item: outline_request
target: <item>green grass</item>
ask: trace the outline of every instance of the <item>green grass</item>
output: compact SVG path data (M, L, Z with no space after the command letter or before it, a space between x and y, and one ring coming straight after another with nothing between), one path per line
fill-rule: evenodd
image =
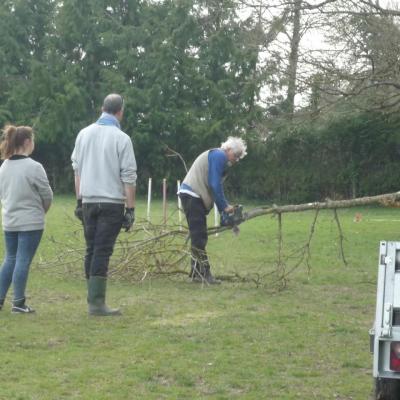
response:
M0 400L119 399L315 399L364 400L370 398L372 390L371 362L368 332L374 319L379 240L400 240L399 229L400 212L394 209L365 208L339 211L346 239L344 247L349 266L343 266L339 256L337 228L330 212L321 213L312 244L312 267L310 275L303 266L291 275L286 290L279 292L270 290L271 285L258 289L248 284L224 284L219 287L203 287L180 280L149 279L137 284L110 281L107 301L112 306L120 305L124 314L121 318L91 318L87 316L85 282L62 274L62 269L43 270L33 266L28 284L29 303L37 309L37 315L11 315L8 304L0 314ZM239 237L227 232L210 238L209 248L214 271L217 275L235 270L240 272L273 270L276 257L276 218L260 217L243 224ZM68 240L79 227L68 220L67 215L72 215L75 201L69 197L58 197L48 215L46 231L36 259L50 259L57 250L48 238L53 237L58 241ZM285 254L291 253L305 243L313 217L309 212L283 216ZM155 202L153 220L161 220L161 205ZM145 203L138 202L137 216L145 216ZM355 212L361 212L364 218L358 223L352 222ZM1 238L0 256L5 254ZM296 262L294 258L288 261L289 266Z

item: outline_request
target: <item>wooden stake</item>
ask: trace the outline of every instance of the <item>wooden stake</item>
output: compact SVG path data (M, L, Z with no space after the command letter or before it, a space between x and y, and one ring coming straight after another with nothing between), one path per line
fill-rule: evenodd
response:
M149 178L148 183L148 192L147 209L147 221L150 222L150 209L151 205L152 185L152 178Z
M181 232L182 228L182 215L181 211L182 207L181 200L178 194L178 211L179 229ZM177 192L179 192L180 186L181 185L180 180L177 180Z
M167 185L166 178L164 178L163 181L163 220L165 226L167 223Z

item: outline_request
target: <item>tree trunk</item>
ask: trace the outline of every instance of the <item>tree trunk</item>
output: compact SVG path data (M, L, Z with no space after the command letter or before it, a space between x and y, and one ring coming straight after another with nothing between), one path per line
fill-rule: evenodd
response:
M298 55L300 40L300 28L301 10L302 0L295 0L294 4L293 17L293 32L291 40L291 48L289 57L288 76L288 86L286 104L286 110L292 118L294 111L294 102L296 93L297 85L297 77Z

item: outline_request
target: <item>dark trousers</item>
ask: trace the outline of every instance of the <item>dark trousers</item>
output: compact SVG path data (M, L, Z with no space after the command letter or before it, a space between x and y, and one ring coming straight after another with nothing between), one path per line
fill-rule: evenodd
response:
M113 251L116 240L121 228L124 214L124 205L112 203L83 203L84 232L86 243L85 268L86 280L91 276L98 276L107 277L109 261Z
M203 275L209 271L210 267L208 257L206 251L206 247L208 239L207 228L207 217L208 211L200 198L196 198L186 194L179 194L182 204L189 228L191 243L191 253L192 257L191 268L191 275L199 274Z

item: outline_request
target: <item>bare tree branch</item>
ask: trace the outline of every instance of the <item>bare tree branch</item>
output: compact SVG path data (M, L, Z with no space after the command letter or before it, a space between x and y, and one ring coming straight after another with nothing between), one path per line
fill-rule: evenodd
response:
M387 205L395 202L400 199L400 192L394 192L396 193L385 194L374 196L369 196L347 200L340 200L336 201L332 200L328 200L325 202L315 202L296 205L276 206L269 206L259 207L247 212L246 211L245 220L247 220L263 215L293 212L299 212L311 210L333 209L338 208L347 208L359 206L363 206L373 204L382 204Z
M181 154L170 148L169 146L165 145L166 151L166 156L169 157L178 157L181 161L185 169L186 174L188 171L186 163L184 159Z
M340 253L344 264L347 266L347 262L345 258L343 246L344 237L339 218L338 217L337 209L335 207L333 210L334 214L334 218L336 222L338 228L339 234Z

